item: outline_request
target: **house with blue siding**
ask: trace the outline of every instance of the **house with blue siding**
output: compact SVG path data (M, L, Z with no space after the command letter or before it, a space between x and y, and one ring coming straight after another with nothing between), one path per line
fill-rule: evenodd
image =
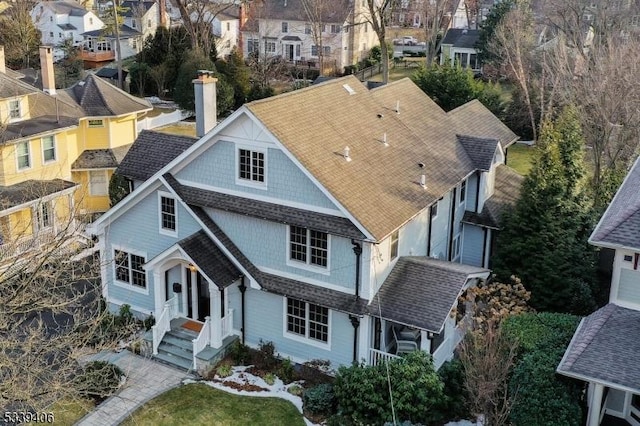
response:
M430 351L437 367L450 358L462 334L453 312L463 291L489 276L488 263L498 212L517 195L521 178L504 166L505 150L517 137L481 104L475 101L447 114L408 79L370 90L352 75L245 105L216 126L215 121L215 78L203 71L194 82L199 139L177 141L151 132L143 133L117 171L133 182L134 191L92 225L92 232L99 237L102 257L103 295L113 310L126 303L139 315L152 315L157 319L148 343L155 357L189 368L203 369L236 338L252 347L271 340L280 355L299 363L314 359L328 359L334 367L358 361L374 364L412 350ZM154 155L153 140L161 154Z
M615 251L613 263L609 303L592 314L582 319L557 369L560 374L589 383L588 400L589 408L587 426L596 426L601 424L605 415L623 419L632 426L640 426L640 320L640 158L633 166L590 237L589 242L595 246ZM625 423L614 419L611 424Z

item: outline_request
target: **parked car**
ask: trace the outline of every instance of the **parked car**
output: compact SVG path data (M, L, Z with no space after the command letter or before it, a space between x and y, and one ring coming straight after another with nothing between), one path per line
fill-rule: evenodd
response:
M393 44L396 45L404 45L411 46L415 45L419 42L418 41L415 37L411 36L404 36L404 37L397 39L393 39Z

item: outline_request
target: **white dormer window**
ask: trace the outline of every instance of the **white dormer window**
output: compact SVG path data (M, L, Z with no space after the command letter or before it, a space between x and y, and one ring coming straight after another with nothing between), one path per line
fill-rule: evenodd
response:
M282 22L282 33L288 33L289 31L289 29L288 22Z
M9 100L9 118L12 119L20 119L22 115L21 112L21 104L20 99Z

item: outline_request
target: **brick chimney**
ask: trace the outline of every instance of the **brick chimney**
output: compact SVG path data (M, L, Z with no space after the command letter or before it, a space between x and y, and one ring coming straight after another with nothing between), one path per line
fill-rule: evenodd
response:
M159 25L165 28L169 28L169 26L167 20L166 4L166 0L157 0L158 7L159 21Z
M56 95L53 61L53 48L50 46L40 46L39 50L40 56L41 71L42 77L43 91L51 95Z
M0 45L0 73L6 73L5 54L3 45Z
M216 86L217 78L213 77L213 72L206 70L199 70L197 79L193 79L195 94L196 130L197 137L202 137L212 129L216 124L217 117L216 96Z

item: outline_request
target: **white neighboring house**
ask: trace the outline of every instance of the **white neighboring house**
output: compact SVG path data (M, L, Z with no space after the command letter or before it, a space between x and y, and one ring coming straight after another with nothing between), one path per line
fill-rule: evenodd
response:
M237 46L239 42L239 16L231 11L227 12L221 12L215 17L212 23L212 31L216 38L216 46L218 57L223 58L230 54L234 46Z
M59 45L67 39L72 39L74 45L80 45L83 41L82 33L99 30L104 27L104 23L94 13L83 8L79 3L72 1L41 1L31 10L31 18L36 28L41 31L42 36L41 41L43 45L51 45L55 46ZM64 58L64 52L60 49L54 49L54 60L58 60Z
M309 20L301 0L279 0L259 5L254 3L249 8L247 20L242 19L241 27L242 37L242 50L245 57L252 53L264 56L280 56L287 61L313 67L318 65L320 47L313 33L314 23ZM366 57L373 46L378 44L377 37L371 25L366 19L365 2L338 0L331 4L331 9L323 12L321 18L324 29L321 36L325 67L334 66L339 72L346 66L351 65Z
M160 18L158 4L154 1L125 1L120 5L126 9L124 16L124 25L125 25L141 33L144 41L147 37L155 35L156 30L159 25Z
M105 34L101 29L84 33L83 49L81 52L81 58L86 62L98 64L112 61L116 59L116 37L112 34ZM134 56L143 48L143 37L142 33L126 25L121 25L119 30L121 54L123 59Z

